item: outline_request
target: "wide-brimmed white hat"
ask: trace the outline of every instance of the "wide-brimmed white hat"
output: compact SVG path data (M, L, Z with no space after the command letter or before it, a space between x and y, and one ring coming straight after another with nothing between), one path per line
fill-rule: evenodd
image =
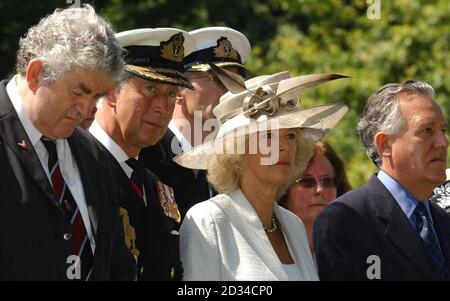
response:
M293 128L301 128L304 138L314 141L318 140L336 125L349 109L344 104L334 104L318 106L305 109L301 109L298 93L306 88L318 85L325 82L345 77L337 74L316 74L300 76L291 78L289 72L285 71L271 75L260 76L250 79L245 82L246 89L238 93L228 92L221 97L220 102L213 111L220 124L216 138L194 148L190 151L179 155L174 158L175 162L187 168L196 169L207 169L208 162L211 155L218 154L232 154L236 149L239 139L249 134L263 131Z

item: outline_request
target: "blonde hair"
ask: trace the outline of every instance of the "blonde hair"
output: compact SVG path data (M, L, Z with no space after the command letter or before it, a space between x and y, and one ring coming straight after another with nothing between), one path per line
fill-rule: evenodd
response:
M207 176L209 181L219 193L228 193L237 190L239 187L239 182L242 172L245 156L244 154L226 155L217 155L212 155L208 163ZM294 167L289 178L289 180L282 184L278 189L276 200L278 201L288 188L295 180L297 175L302 173L313 155L315 141L305 138L301 129L295 129L297 135L296 136L297 150L295 158ZM248 142L248 135L246 138L246 142ZM248 151L248 143L246 143L247 149Z

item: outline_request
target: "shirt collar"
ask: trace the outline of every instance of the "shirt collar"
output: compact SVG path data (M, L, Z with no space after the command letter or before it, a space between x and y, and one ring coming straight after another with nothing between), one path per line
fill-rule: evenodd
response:
M128 156L125 152L104 130L96 120L94 120L94 121L91 126L90 125L89 131L94 137L104 145L117 161L121 164L130 158Z
M177 138L180 143L182 149L184 153L185 153L191 150L192 148L192 146L179 130L173 120L172 119L169 123L168 127L174 134Z
M394 179L392 177L382 170L380 170L377 176L378 178L384 185L392 195L400 207L407 217L410 222L412 221L412 217L415 209L419 201L403 186ZM428 215L433 223L430 212L429 204L428 200L423 200L424 205L425 205Z
M6 87L7 93L17 114L19 119L25 130L25 131L29 138L34 147L38 141L40 141L42 134L33 124L29 118L25 109L22 97L20 95L16 84L17 74L9 82Z

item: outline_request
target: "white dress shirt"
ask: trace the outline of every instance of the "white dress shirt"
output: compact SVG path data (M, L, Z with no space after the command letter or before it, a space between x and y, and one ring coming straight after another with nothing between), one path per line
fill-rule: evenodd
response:
M125 173L130 180L133 170L126 162L129 158L128 156L122 148L109 136L95 119L88 131L101 143L102 143L118 162ZM145 206L147 206L147 203L145 193L145 189L143 186L143 195ZM138 157L134 158L138 160Z
M189 141L187 140L179 130L173 120L172 119L169 123L168 127L174 134L177 138L180 143L183 153L185 153L189 151L193 148ZM195 177L197 177L199 171L194 169L192 169L193 172Z
M80 173L71 152L71 150L67 139L57 139L56 144L57 152L61 173L78 207L82 217L91 246L93 253L95 253L95 242L91 227L84 191L83 184L80 177ZM9 97L22 125L29 138L47 176L51 186L52 184L51 177L48 168L48 153L44 145L40 139L43 135L33 124L26 113L23 101L18 91L16 84L16 76L14 76L7 85L6 89Z

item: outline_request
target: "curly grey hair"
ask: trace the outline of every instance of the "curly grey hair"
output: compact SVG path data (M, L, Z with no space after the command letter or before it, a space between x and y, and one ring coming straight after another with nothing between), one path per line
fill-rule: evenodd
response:
M365 148L367 154L378 169L381 165L381 157L374 143L374 138L377 132L384 132L389 135L395 135L402 129L405 123L404 117L401 113L399 100L401 95L419 95L424 96L433 101L434 90L429 84L419 81L408 80L402 83L390 83L383 86L370 96L364 109L363 114L357 126L357 130L361 141Z
M81 8L56 9L54 13L42 19L39 24L30 28L25 36L20 39L17 55L16 70L18 74L25 76L27 67L30 61L34 59L41 59L44 64L43 81L52 82L73 69L78 68L89 70L98 70L108 74L116 80L122 72L124 64L122 57L123 49L116 39L109 23L95 13L94 7L86 4Z
M219 193L226 193L234 191L239 188L239 182L244 163L245 155L241 154L232 155L216 154L217 155L212 155L208 163L207 176L209 181ZM310 159L312 158L315 144L314 140L306 139L302 133L302 129L295 129L296 133L297 152L296 153L294 165L290 178L278 188L276 199L277 202L295 180L298 174L302 173L306 167ZM248 148L248 135L246 138L247 150Z

